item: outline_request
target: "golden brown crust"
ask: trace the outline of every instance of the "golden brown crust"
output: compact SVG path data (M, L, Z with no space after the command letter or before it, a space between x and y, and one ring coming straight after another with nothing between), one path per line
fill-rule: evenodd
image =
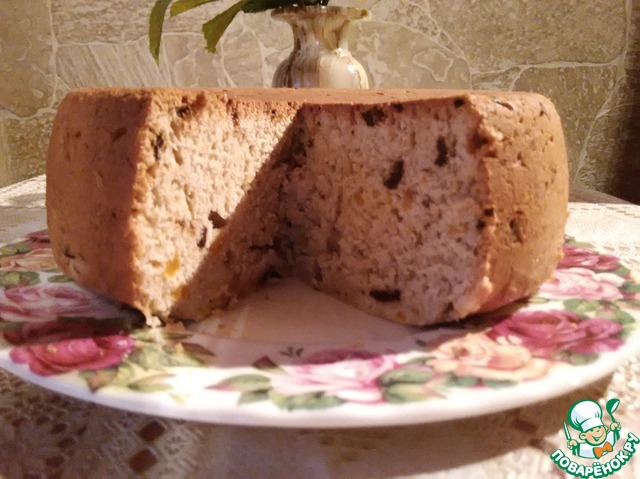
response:
M241 102L271 102L275 104L288 104L293 107L297 107L303 104L337 104L368 105L437 99L468 100L482 97L493 98L497 95L506 99L512 98L516 99L529 94L522 92L507 92L452 90L396 89L374 90L332 89L246 88L235 88L231 89L215 88L208 89L194 88L85 88L72 91L70 95L86 98L119 98L124 96L141 100L146 99L153 99L160 104L168 101L173 102L185 95L192 98L202 95L207 98L229 99Z
M136 193L138 166L141 161L141 129L149 109L149 95L133 92L115 96L87 91L67 95L60 105L51 136L47 165L47 218L54 256L61 269L80 284L123 302L133 304L138 295L136 289L137 281L131 268L132 256L137 249L135 232L131 231L130 215Z
M479 138L470 139L480 146L489 186L489 200L486 206L487 221L495 226L488 229L488 278L492 286L478 311L488 311L533 293L545 279L549 279L560 257L567 217L568 189L568 170L564 137L559 117L552 103L542 95L510 96L501 93L494 96L475 97L474 102L483 119L479 131Z

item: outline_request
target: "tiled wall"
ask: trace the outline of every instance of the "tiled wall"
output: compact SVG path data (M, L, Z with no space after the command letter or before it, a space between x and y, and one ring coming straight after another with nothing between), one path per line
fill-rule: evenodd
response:
M640 68L640 0L356 0L335 3L370 8L373 19L354 27L352 49L370 73L373 87L468 88L532 90L551 96L564 118L573 182L640 202L640 122ZM215 56L204 51L199 24L233 2L225 0L189 12L168 22L159 69L147 52L146 24L152 0L0 0L0 186L43 172L48 135L57 104L69 89L86 86L269 86L276 64L285 57L291 43L289 26L273 21L268 14L241 15L227 32Z

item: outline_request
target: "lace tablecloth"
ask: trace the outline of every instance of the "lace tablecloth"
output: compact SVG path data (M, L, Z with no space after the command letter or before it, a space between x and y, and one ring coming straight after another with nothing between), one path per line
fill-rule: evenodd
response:
M400 477L433 478L446 477L475 478L564 477L548 456L555 450L567 447L562 422L572 402L588 397L604 400L617 396L621 401L615 417L625 428L640 435L640 361L636 356L603 380L564 396L501 413L443 423L410 426L346 430L275 429L210 425L130 413L75 400L34 386L0 370L0 475L9 478L122 478L142 475L147 477L244 478L367 478ZM631 205L606 195L576 188L573 192L567 233L617 255L636 270L640 270L640 206ZM37 178L0 190L0 242L5 242L45 226L44 198L45 177ZM630 460L614 477L640 478L639 457Z

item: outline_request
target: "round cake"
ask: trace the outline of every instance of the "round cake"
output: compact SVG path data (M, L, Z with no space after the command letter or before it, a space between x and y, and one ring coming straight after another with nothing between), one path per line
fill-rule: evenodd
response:
M533 293L551 274L560 256L567 213L568 177L565 145L559 116L549 99L534 93L405 90L171 89L91 89L70 92L61 103L54 123L47 163L47 215L54 256L62 270L79 284L152 315L200 320L256 289L270 276L293 276L372 315L414 325L432 324L491 310Z

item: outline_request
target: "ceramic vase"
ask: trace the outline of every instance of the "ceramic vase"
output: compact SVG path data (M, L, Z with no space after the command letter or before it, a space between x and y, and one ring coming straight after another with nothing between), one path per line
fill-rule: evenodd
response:
M272 12L273 18L289 23L293 31L294 45L293 51L278 67L274 75L273 87L306 88L314 87L331 88L366 89L369 85L367 74L363 67L350 53L348 47L348 31L352 22L366 18L370 13L366 10L348 7L326 6L302 6L277 9Z

